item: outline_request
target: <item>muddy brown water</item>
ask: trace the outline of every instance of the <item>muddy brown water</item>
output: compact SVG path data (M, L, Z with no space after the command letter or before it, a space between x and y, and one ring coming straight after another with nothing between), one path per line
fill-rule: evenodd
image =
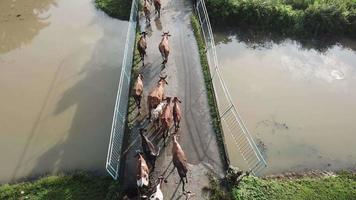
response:
M96 9L91 0L77 0L73 1L63 0L0 0L0 160L0 182L9 182L46 173L53 173L70 170L81 169L94 170L104 172L106 156L117 87L128 22L107 17L104 13Z
M290 171L301 171L311 169L335 170L356 168L356 52L356 42L351 40L344 40L340 43L324 45L314 41L313 44L303 43L288 39L277 39L256 38L233 32L219 30L214 33L217 41L217 51L223 75L232 97L249 130L268 161L268 167L263 174L271 174ZM243 165L238 161L239 154L232 146L231 140L227 140L231 162L238 166Z

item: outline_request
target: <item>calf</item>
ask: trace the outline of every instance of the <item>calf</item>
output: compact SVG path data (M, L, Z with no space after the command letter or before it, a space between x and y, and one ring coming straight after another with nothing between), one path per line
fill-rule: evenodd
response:
M171 105L171 98L169 97L166 98L167 102L167 103L163 109L162 116L161 114L160 120L161 118L162 131L164 142L164 146L166 146L166 138L168 137L170 128L172 124L173 119Z
M163 32L162 39L159 45L159 50L162 56L163 60L162 64L166 64L168 62L168 58L170 51L169 43L168 41L168 37L172 36L168 33L170 32Z
M173 119L175 128L175 132L177 132L179 130L181 118L182 115L180 107L178 103L181 103L181 100L177 98L179 97L174 97L173 100Z
M177 170L180 177L180 182L184 183L183 184L182 187L183 192L185 192L185 183L188 183L187 174L188 170L188 166L186 156L179 143L178 143L176 134L174 134L173 137L172 156L173 154L173 163ZM186 180L186 182L184 182L184 177Z
M162 189L163 179L165 179L161 176L160 178L159 176L159 183L156 187L156 189L155 193L152 194L149 199L152 200L163 200L163 196Z
M163 109L165 106L166 104L167 103L162 101L155 109L153 109L151 114L153 119L152 120L154 124L153 125L155 129L156 131L158 127L159 129L159 121L161 114L162 116Z
M157 84L148 95L147 100L148 110L149 114L148 119L151 120L151 114L153 109L157 108L158 105L162 102L165 97L164 90L164 86L168 84L168 83L166 80L167 76L163 77L160 77L160 78Z
M145 15L146 21L147 22L149 22L150 24L151 19L150 21L150 16L149 1L148 0L144 0L144 4L143 9Z
M141 140L143 152L145 153L145 155L152 167L151 172L154 171L156 158L160 155L159 154L160 149L155 146L143 133L146 132L146 129L142 129L142 128L138 131L140 131Z
M138 108L138 115L140 115L141 104L141 100L143 95L143 80L144 78L142 74L138 74L137 78L134 84L133 91L133 97L135 101L136 105Z
M142 32L139 40L137 43L137 48L140 55L140 56L142 63L143 67L144 65L144 59L145 55L147 55L146 51L147 47L147 43L146 38L147 33L146 32Z
M140 188L144 186L148 186L149 184L149 170L146 162L142 155L143 154L139 152L136 156L137 158L137 178L136 176L137 184L138 188Z
M158 12L158 17L160 17L161 4L161 0L154 0L155 13L157 14Z

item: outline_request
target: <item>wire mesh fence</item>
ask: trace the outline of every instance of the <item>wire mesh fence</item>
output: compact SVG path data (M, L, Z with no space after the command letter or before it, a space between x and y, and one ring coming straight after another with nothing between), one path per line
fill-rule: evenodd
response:
M208 14L204 0L198 0L196 3L196 12L198 16L206 47L206 52L215 94L218 109L220 116L220 120L222 125L223 133L226 139L227 134L233 141L233 148L228 148L228 152L230 156L229 150L240 152L241 156L245 163L243 164L248 168L245 170L250 170L257 175L267 166L267 164L256 144L248 131L231 98L230 94L221 74L218 62L214 38L208 15ZM233 158L229 159L233 161Z
M129 96L130 81L131 77L131 72L135 42L138 9L139 5L139 0L132 0L132 3L126 40L122 65L117 94L113 117L112 126L109 145L106 164L106 169L109 174L115 179L117 179L119 175L121 154L124 136L126 120Z

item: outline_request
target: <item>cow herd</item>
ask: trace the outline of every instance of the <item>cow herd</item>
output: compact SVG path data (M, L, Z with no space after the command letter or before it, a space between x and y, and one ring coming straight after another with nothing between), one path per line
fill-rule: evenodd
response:
M178 132L180 128L180 123L182 116L180 105L179 105L182 101L177 97L167 97L165 94L165 88L168 84L167 80L167 76L162 76L160 75L156 84L148 93L147 98L147 120L151 123L155 133L163 138L163 147L166 147L167 139L171 135L172 135L172 157L174 166L177 170L182 186L183 193L188 195L191 192L186 192L185 185L188 181L187 175L188 169L188 165L186 156L181 146L178 141ZM145 197L145 195L141 195L141 189L150 185L150 176L155 168L156 160L160 153L160 148L151 141L149 139L145 134L148 131L142 127L139 131L141 142L142 151L137 151L136 158L137 165L136 182L140 198ZM144 78L143 74L138 74L134 83L132 93L139 115L141 114L141 100L143 99L144 87ZM165 66L167 64L170 51L168 38L171 36L168 32L163 32L161 41L158 46L158 49L162 58L162 65ZM161 10L161 0L144 0L143 9L144 15L146 19L146 23L150 23L150 7L153 1L155 12L160 18ZM137 47L143 66L145 65L145 60L147 45L147 32L141 32L139 40L137 42ZM165 178L161 176L157 185L154 193L150 195L149 199L154 200L163 200L162 186L163 182L166 182ZM169 132L174 127L172 134Z

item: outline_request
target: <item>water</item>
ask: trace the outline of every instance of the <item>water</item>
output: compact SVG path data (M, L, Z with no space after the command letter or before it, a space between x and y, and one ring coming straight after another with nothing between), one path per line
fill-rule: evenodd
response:
M91 0L77 0L73 1L63 0L0 0L0 7L0 165L0 182L14 181L42 174L78 169L97 170L103 172L105 168L105 162L111 126L111 122L128 22L109 18L103 12L96 10Z
M356 49L356 41L342 40L342 44L324 44L316 42L312 43L302 43L287 39L256 37L247 36L239 33L229 33L218 31L214 34L217 40L217 51L223 75L230 90L233 99L249 130L257 142L258 146L263 152L269 165L264 174L270 174L291 171L301 171L311 169L319 169L334 170L356 168L356 162L356 52L351 49ZM239 153L232 150L228 140L230 158L235 165L239 166L237 158Z

